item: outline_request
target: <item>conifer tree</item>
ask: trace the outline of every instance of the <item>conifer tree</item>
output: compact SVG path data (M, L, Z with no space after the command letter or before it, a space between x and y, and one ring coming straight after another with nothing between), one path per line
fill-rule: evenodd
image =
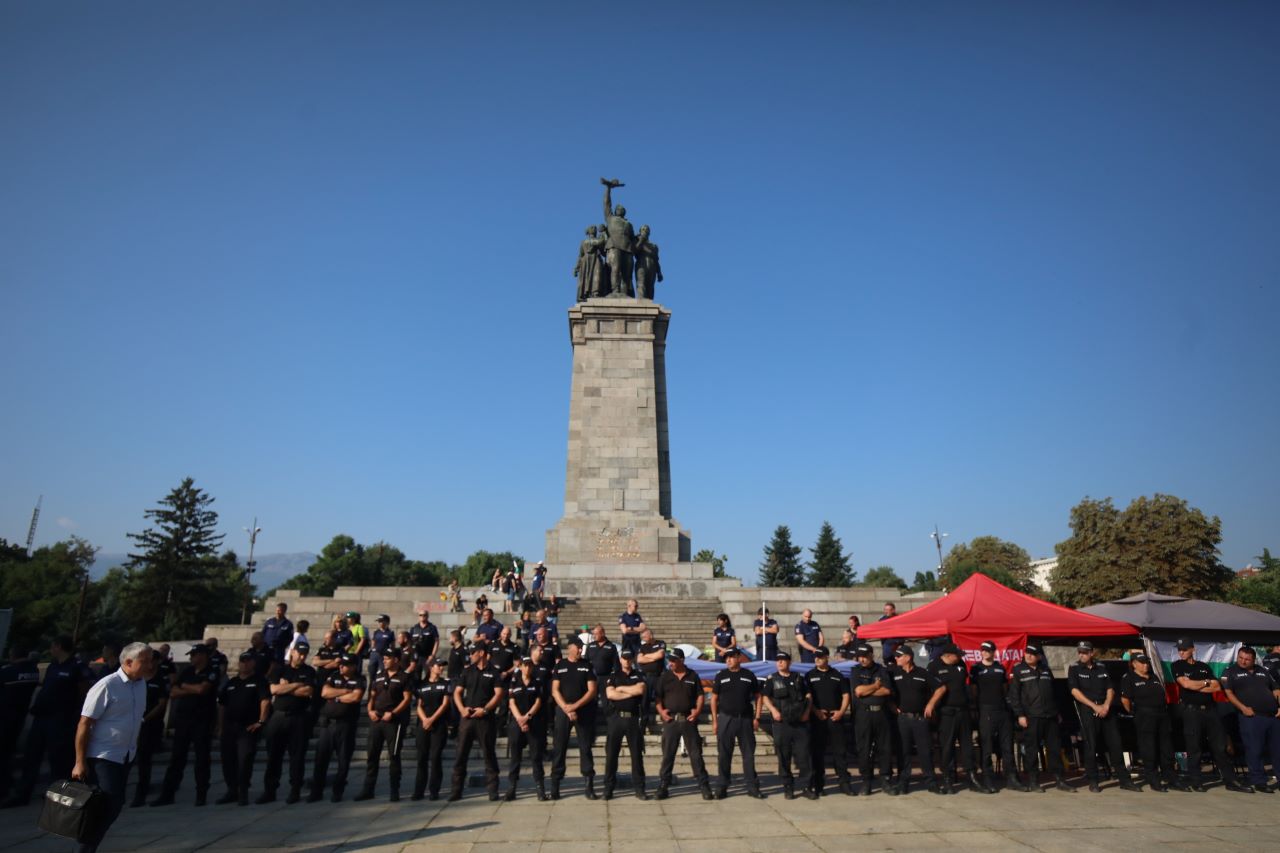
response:
M807 585L814 587L851 587L854 579L848 555L844 554L841 541L834 533L832 525L828 522L824 521L814 547L810 549L812 554L812 559L809 565L810 570L807 579Z
M770 542L764 549L764 559L760 568L760 581L762 586L775 587L798 587L804 585L804 569L798 558L803 549L792 544L790 529L785 525L780 525L776 529Z

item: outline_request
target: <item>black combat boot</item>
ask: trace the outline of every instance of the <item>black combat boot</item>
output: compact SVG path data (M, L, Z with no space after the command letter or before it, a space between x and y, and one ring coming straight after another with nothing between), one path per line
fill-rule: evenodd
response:
M1067 783L1063 774L1055 774L1055 789L1061 791L1074 793L1075 789Z
M552 777L551 783L550 800L560 800L560 779Z
M545 786L545 782L542 780L536 780L537 799L540 801L544 801L548 800L548 795Z
M238 793L236 789L228 789L226 793L220 797L215 801L215 805L226 805L237 801L239 797Z
M297 804L301 799L301 791L300 787L291 787L288 795L285 801L287 805Z
M599 798L595 790L594 783L594 776L586 777L585 790L585 797L590 800L595 800Z
M701 793L704 800L710 801L714 799L714 795L712 791L708 780L705 779L700 782Z

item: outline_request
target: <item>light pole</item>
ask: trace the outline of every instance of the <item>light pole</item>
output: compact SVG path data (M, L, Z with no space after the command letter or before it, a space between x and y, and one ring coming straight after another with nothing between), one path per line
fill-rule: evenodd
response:
M939 581L941 581L943 560L942 549L942 539L950 535L946 533L939 533L938 527L935 523L935 530L930 533L930 537L935 541L935 545L938 553L938 575Z
M245 596L242 611L242 624L249 624L249 613L252 585L252 577L256 564L253 557L257 534L261 532L261 528L257 524L256 516L253 522L252 528L248 527L241 528L249 534L249 555L246 563Z

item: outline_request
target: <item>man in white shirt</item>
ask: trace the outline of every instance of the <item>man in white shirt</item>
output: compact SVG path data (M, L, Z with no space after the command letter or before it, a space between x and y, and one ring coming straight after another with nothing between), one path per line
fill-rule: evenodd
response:
M119 669L95 683L85 697L75 737L76 758L71 778L97 785L107 797L106 819L97 837L78 844L78 853L94 853L107 830L119 815L125 799L127 769L137 752L140 725L146 709L146 679L152 675L157 661L154 652L145 643L133 643L122 649Z

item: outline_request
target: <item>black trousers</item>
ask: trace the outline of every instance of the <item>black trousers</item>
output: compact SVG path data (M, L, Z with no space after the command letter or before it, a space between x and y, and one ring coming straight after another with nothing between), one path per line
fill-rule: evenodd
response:
M803 785L808 785L812 779L812 768L810 762L809 732L807 723L800 722L794 723L774 721L771 732L778 761L778 774L785 788L793 789L797 776ZM791 766L794 761L797 772L793 777Z
M1028 725L1026 729L1024 744L1025 754L1025 763L1029 784L1038 785L1039 761L1039 754L1042 743L1046 751L1047 759L1047 769L1057 775L1063 775L1065 771L1061 757L1061 741L1060 728L1056 717L1027 717Z
M1135 709L1134 720L1137 737L1138 754L1141 758L1146 779L1154 786L1162 774L1165 781L1171 784L1177 781L1177 770L1173 752L1171 720L1166 709L1162 708L1157 711L1146 711Z
M643 747L640 716L629 713L625 717L618 713L612 713L607 720L606 751L606 762L604 786L605 793L612 793L615 787L620 753L624 740L630 753L633 788L641 793L645 787L645 771L643 759Z
M277 790L282 773L284 757L288 754L290 765L289 781L291 790L299 791L305 782L305 763L308 740L307 736L308 722L306 714L283 714L277 713L270 718L265 729L267 761L263 782L264 793L273 793Z
M979 706L980 765L984 773L991 772L990 757L999 754L1004 774L1013 774L1017 772L1013 748L1013 725L1010 713L1005 706Z
M1077 701L1076 708L1080 720L1083 743L1085 775L1091 781L1098 782L1099 774L1097 755L1100 746L1105 746L1113 769L1119 779L1123 782L1131 782L1131 777L1124 762L1122 745L1117 720L1113 712L1106 717L1097 717L1090 708L1080 705Z
M702 753L701 739L697 723L689 722L686 716L676 714L671 721L662 724L661 742L662 754L660 769L660 785L669 786L671 782L675 759L679 744L683 740L690 762L693 775L700 786L706 786L709 782L708 775Z
M414 730L417 753L417 765L414 788L414 796L420 796L428 791L433 798L439 795L443 775L442 764L442 754L448 739L447 723L442 716L428 731L418 725Z
M168 768L165 775L162 788L162 796L172 796L178 789L184 774L189 751L194 751L195 777L195 784L197 795L206 793L210 785L211 766L212 725L209 721L179 719L176 723L173 743Z
M248 732L242 722L224 721L224 727L220 740L220 752L223 778L229 791L237 792L242 796L246 795L250 787L259 736L257 732Z
M900 783L905 788L909 782L911 749L915 747L921 772L926 782L932 783L936 781L935 767L933 757L931 733L928 721L921 715L909 715L905 712L898 715L897 726L901 738L904 757Z
M469 757L473 744L479 743L485 767L486 788L490 794L496 794L499 782L499 768L496 749L497 721L489 716L478 718L462 718L459 724L455 763L452 775L453 790L461 791L465 785Z
M154 756L162 746L163 718L142 723L139 732L137 753L130 767L137 769L137 780L134 798L135 802L142 802L149 792L152 779L152 766Z
M532 778L539 783L543 782L546 756L546 730L545 719L540 714L529 722L528 732L521 730L513 717L509 717L507 734L510 763L508 777L512 788L517 783L522 765L525 749L529 751Z
M127 786L128 764L123 764L99 758L92 758L88 760L89 782L97 785L106 796L106 806L105 813L96 834L77 844L77 853L95 853L110 827L118 817L124 804Z
M810 746L812 773L811 785L815 791L821 793L824 787L826 771L825 755L829 748L832 755L835 773L841 783L849 783L848 761L843 718L838 721L811 719L810 724Z
M756 739L752 718L748 716L737 717L723 714L718 717L717 726L718 787L723 790L727 789L730 783L732 757L736 746L742 758L743 775L745 784L748 790L756 792L759 788L759 782L754 762L754 754L756 747Z
M336 772L332 785L335 794L341 794L345 789L351 760L354 750L353 742L351 737L356 727L356 719L321 718L313 772L311 790L313 794L318 794L324 790L326 782L326 776L330 761L336 752L337 763Z
M25 724L27 712L24 706L20 713L7 710L0 715L0 798L9 793L13 758L16 752L18 738Z
M855 718L855 736L857 744L859 769L863 783L870 783L874 770L873 758L879 764L882 779L887 783L891 776L890 755L892 738L890 720L886 711L870 711L865 708L858 708Z
M947 708L940 709L938 731L941 772L948 777L954 779L958 769L962 769L971 776L974 770L972 736L972 723L968 707L951 709Z
M401 780L401 752L407 728L407 719L400 718L389 721L373 722L369 728L368 737L367 767L363 786L365 791L372 791L375 787L380 767L381 756L385 745L389 760L390 791L398 793Z
M592 750L595 734L595 715L590 712L584 713L585 707L577 712L577 721L571 721L561 708L556 707L553 728L552 770L551 775L553 783L558 782L565 774L566 757L571 728L576 735L580 759L581 775L585 778L593 778L595 774Z
M1215 706L1201 707L1181 703L1178 707L1183 730L1184 743L1188 756L1188 780L1195 785L1203 782L1202 760L1202 747L1206 740L1214 762L1224 782L1238 782L1233 762L1226 752L1226 734Z
M50 771L54 779L68 779L75 762L74 740L78 717L70 720L48 716L33 716L24 744L23 771L17 792L24 798L29 798L34 788L42 765L47 755Z

